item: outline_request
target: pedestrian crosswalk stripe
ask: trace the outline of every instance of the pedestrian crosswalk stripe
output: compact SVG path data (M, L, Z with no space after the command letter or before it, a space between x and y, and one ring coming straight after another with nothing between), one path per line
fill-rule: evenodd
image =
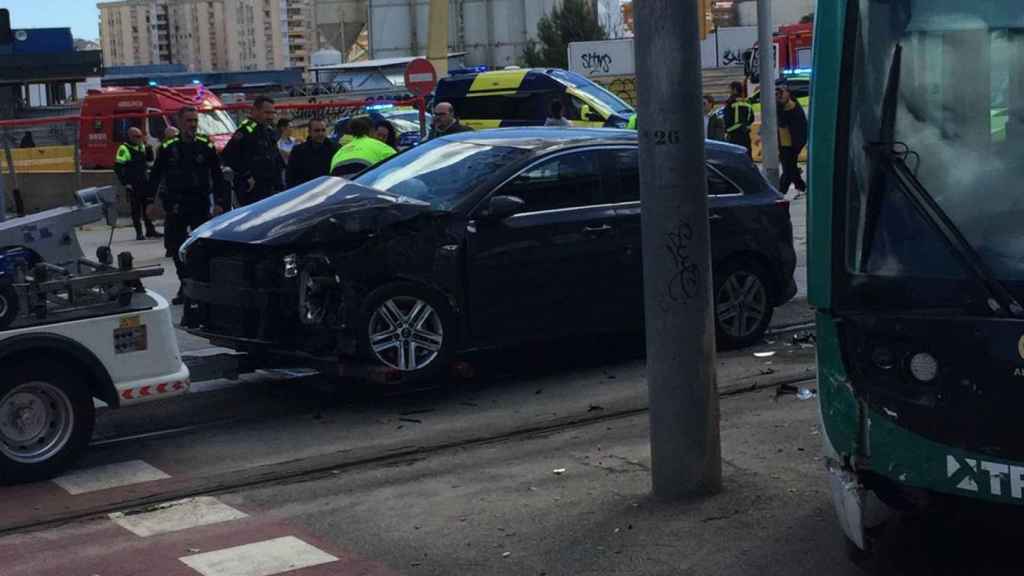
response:
M337 558L318 549L293 536L289 536L276 539L182 557L178 559L204 576L272 576L291 571L338 561Z
M180 531L203 526L246 518L246 514L227 505L212 497L196 497L163 504L141 512L133 513L114 513L109 516L114 522L138 536L143 538L161 534Z
M134 460L119 463L78 470L57 478L52 481L72 495L75 495L152 481L170 478L169 475L141 460Z

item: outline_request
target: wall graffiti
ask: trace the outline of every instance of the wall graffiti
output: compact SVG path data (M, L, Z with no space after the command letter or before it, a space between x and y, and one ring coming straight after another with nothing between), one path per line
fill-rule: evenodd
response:
M611 55L606 53L592 52L581 54L580 58L583 68L589 73L601 72L606 73L610 72L612 66L614 61Z

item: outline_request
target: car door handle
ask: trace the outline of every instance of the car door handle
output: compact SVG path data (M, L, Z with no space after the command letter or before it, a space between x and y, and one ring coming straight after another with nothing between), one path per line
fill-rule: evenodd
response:
M612 230L612 226L606 224L599 226L588 226L583 228L583 232L591 234L598 233L608 232Z

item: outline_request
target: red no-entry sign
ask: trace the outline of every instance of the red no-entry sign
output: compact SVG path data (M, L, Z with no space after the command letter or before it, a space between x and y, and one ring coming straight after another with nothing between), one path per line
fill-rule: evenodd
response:
M429 60L422 58L418 58L411 61L407 66L405 73L405 85L407 89L415 95L422 97L427 95L433 90L437 83L437 74L435 68Z

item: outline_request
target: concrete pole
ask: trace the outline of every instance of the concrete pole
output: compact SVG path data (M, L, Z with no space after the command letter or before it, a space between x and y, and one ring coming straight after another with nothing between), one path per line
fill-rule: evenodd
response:
M7 202L6 185L6 178L5 178L2 170L0 170L0 222L6 221L7 217L6 200Z
M642 241L653 490L658 498L671 499L717 492L721 487L721 464L718 399L715 369L715 340L710 296L711 274L702 103L702 78L698 32L698 0L646 0L636 3L636 66L639 86L640 172L643 226Z
M19 184L11 147L11 139L9 129L4 128L0 135L3 141L2 143L6 162L10 173L12 198L16 197ZM4 189L3 174L0 170L0 212L3 212L3 220L6 220L6 193Z
M81 147L80 138L80 121L72 122L72 142L73 148L74 176L75 187L76 191L82 189L82 182L81 159L80 151Z
M761 126L762 162L766 177L773 186L778 187L780 179L779 168L777 105L775 97L775 81L776 77L771 9L771 0L758 0L758 24L760 59L760 94L762 122ZM780 190L783 195L788 191Z

